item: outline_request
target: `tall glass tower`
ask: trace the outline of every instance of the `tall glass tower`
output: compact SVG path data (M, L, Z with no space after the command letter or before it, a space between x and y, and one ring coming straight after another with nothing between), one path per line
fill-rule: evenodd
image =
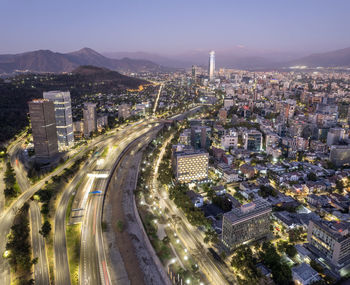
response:
M44 99L48 99L54 103L56 126L59 150L64 150L68 149L74 145L73 125L72 120L72 116L71 101L70 92L54 91L50 91L48 92L44 92L43 95Z
M211 51L209 54L209 64L208 69L209 81L213 81L215 77L214 72L215 74L215 51Z

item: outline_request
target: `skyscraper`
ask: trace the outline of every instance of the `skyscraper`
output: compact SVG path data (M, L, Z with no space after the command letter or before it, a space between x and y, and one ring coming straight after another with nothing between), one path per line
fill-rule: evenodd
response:
M196 80L197 82L196 77L196 66L194 65L192 65L192 72L191 76L192 84L196 84Z
M97 119L96 104L92 103L84 103L83 113L84 125L84 135L85 137L89 137L91 133L97 130Z
M46 99L39 99L28 102L29 107L34 145L35 153L37 161L42 162L46 162L51 158L58 153L57 137L55 117L54 106L53 102Z
M209 80L212 81L213 81L215 77L214 72L215 74L215 51L211 51L209 54L209 63L208 70Z
M53 102L54 103L56 126L59 150L64 150L69 148L73 146L74 142L72 116L71 101L70 92L55 91L43 92L43 97Z

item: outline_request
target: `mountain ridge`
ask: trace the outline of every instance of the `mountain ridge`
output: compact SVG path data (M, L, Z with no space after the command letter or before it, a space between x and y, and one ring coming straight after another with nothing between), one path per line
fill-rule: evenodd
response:
M70 72L81 65L90 65L107 68L115 71L124 72L154 72L166 70L167 68L147 60L136 60L127 58L119 59L112 59L104 56L89 48L84 48L77 51L65 53L54 52L50 50L39 50L16 54L10 54L0 55L0 73L10 74L19 71L26 71L42 73L49 72L55 73Z
M194 52L189 56L176 56L170 57L144 52L113 52L101 54L90 48L85 47L79 50L67 53L54 52L50 50L44 49L16 54L8 54L0 55L0 74L11 74L17 71L26 71L42 73L47 72L57 73L66 72L70 72L81 65L91 65L121 72L166 72L175 70L178 68L189 68L192 64L206 66L207 62L206 53L202 51ZM217 56L217 67L244 69L273 69L288 68L294 66L307 66L311 68L322 67L328 68L337 67L350 67L350 47L322 53L313 53L309 55L293 59L288 59L282 60L280 56L276 58L265 56L261 54L256 55L247 53L238 54L233 51L218 51Z

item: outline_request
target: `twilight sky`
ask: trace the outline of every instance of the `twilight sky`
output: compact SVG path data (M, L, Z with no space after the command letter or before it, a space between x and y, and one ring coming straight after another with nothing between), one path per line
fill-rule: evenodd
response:
M0 0L0 53L13 53L41 49L49 49L60 52L77 50L83 47L89 47L101 52L128 51L142 51L166 54L180 53L195 50L229 50L238 46L253 50L315 52L350 47L350 0L174 0L23 0Z

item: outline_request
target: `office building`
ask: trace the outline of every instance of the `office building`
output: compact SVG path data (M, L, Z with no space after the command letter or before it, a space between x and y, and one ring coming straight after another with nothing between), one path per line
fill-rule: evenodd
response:
M244 147L245 149L250 151L254 151L258 152L262 150L262 143L263 139L262 137L262 133L256 130L249 130L245 133L244 134Z
M327 263L334 266L339 269L349 264L350 262L350 223L343 222L325 221L326 220L315 221L311 220L308 226L307 239L309 244L309 248L313 253L327 261Z
M130 106L127 104L121 104L120 106L119 104L118 113L118 118L126 119L126 118L130 117Z
M80 120L82 121L74 121L73 124L73 128L74 136L78 138L81 138L84 132L84 121Z
M47 162L58 153L57 135L56 128L56 124L54 107L54 103L46 99L38 99L32 101L28 103L31 122L34 145L35 155L38 162Z
M208 72L209 80L210 82L214 81L215 77L215 51L211 51L209 54L209 61Z
M43 98L51 101L54 103L56 126L59 150L64 150L68 149L74 145L74 137L73 130L72 113L70 92L56 91L43 92Z
M192 126L191 129L191 145L196 149L208 149L210 146L210 140L211 128L206 126Z
M185 149L182 151L173 153L173 168L175 177L177 181L182 183L197 182L205 180L208 178L208 168L209 156L208 152Z
M97 117L96 104L94 103L84 103L83 113L84 125L84 135L85 137L89 137L91 133L96 131L97 129Z
M332 145L330 149L330 154L329 158L332 163L338 167L348 164L350 164L350 145Z
M250 203L234 208L229 212L224 214L222 228L222 241L227 247L231 249L245 243L265 238L269 235L270 229L270 215L272 208L269 203L262 199L257 199Z
M344 129L340 128L332 128L328 131L327 138L327 144L330 148L330 146L338 144L346 138L345 131Z
M196 84L197 80L196 70L196 66L194 65L192 65L192 69L191 76L192 84Z

